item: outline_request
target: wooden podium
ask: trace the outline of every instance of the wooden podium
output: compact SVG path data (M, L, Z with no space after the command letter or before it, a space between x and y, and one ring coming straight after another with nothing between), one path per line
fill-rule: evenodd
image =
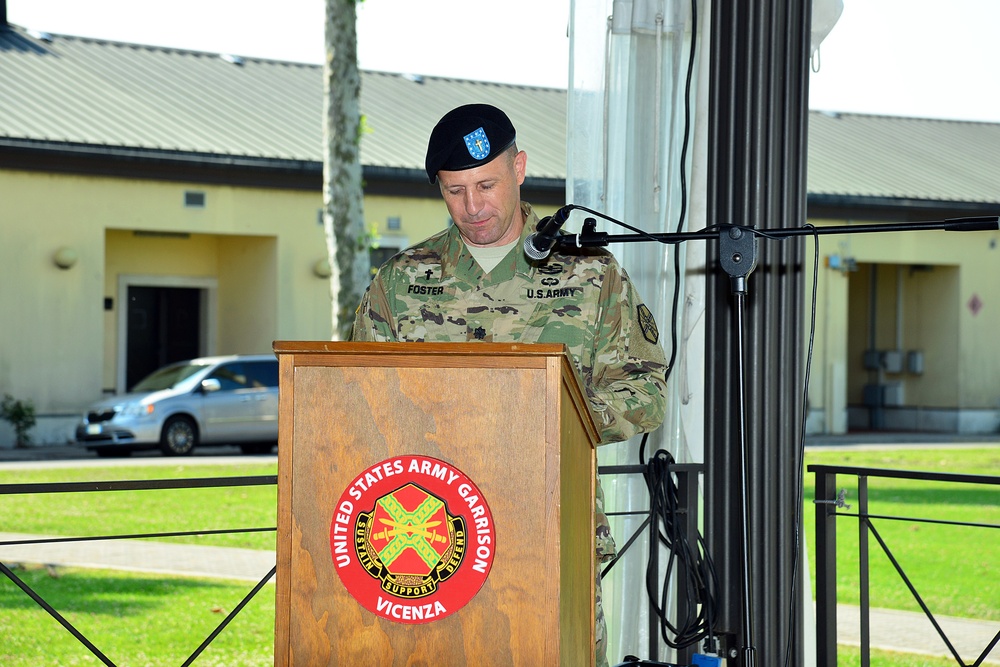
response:
M279 666L568 666L592 665L594 641L594 498L596 429L572 363L562 345L302 342L279 341L273 345L280 362L275 664ZM415 496L427 510L418 523L416 505ZM415 570L431 562L430 573Z

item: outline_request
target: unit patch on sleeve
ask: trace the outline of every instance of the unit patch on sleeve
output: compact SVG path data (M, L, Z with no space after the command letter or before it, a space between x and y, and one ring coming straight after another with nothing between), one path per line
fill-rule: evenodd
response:
M654 345L658 342L658 330L653 316L651 312L645 304L639 304L637 308L637 317L639 325L645 339Z

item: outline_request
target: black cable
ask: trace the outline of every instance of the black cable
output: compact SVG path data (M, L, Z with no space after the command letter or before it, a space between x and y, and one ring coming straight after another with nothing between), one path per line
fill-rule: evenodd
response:
M657 539L650 539L650 558L647 563L646 586L651 610L656 613L660 626L662 639L670 648L679 649L713 636L718 583L714 567L701 534L697 533L693 544L689 539L680 509L681 504L680 495L669 467L675 462L668 451L660 449L649 461L644 472L650 499L649 522L651 532ZM676 568L678 568L678 589L685 592L684 613L672 623L667 614L669 583ZM651 564L658 561L654 556L659 548L665 548L670 552L662 585L658 570Z
M691 87L697 47L697 29L698 23L697 0L691 0L691 36L684 91L684 120L682 144L679 158L680 166L680 209L675 230L677 234L682 232L687 218L687 157L691 128ZM674 279L671 312L671 349L665 372L665 383L669 380L677 358L678 336L678 318L681 272L679 252L675 252L673 257L674 269ZM645 448L648 437L648 432L641 441L639 455L640 464L645 465ZM641 230L629 228L641 234Z
M697 0L691 0L691 39L685 83L684 100L684 126L681 150L679 159L680 163L680 208L676 230L676 234L682 232L686 221L687 209L687 173L686 166L691 126L691 85L696 55L697 35ZM677 356L677 324L679 304L679 287L681 276L679 252L674 252L674 289L672 301L671 322L671 353L667 367L667 375L668 379Z
M794 531L791 580L790 580L788 620L788 631L784 665L790 665L793 632L795 617L795 585L801 542L800 530L804 500L804 463L806 424L808 416L808 393L811 371L816 323L817 297L819 257L819 239L815 227L809 223L804 226L813 229L814 253L813 277L810 318L809 340L807 353L802 398L802 416L799 445L793 463L796 467L796 499L794 513Z

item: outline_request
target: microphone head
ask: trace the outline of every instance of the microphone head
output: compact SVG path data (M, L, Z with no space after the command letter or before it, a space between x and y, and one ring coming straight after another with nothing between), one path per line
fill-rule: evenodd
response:
M551 249L547 249L543 250L535 246L535 238L538 234L534 233L526 237L523 245L524 253L529 259L536 260L541 260L547 258L551 251Z

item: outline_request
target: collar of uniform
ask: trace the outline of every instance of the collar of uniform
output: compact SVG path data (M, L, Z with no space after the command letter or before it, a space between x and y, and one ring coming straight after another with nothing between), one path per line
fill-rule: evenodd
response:
M447 249L442 259L447 263L449 258L453 259L452 272L445 266L441 268L446 274L451 272L460 277L475 282L480 282L484 276L482 269L478 263L469 251L461 236L456 225L452 225L449 229L449 239ZM518 243L514 248L515 262L514 270L516 274L523 276L533 275L535 268L531 265L522 249L526 236L535 231L539 222L539 218L529 203L521 201L520 205L525 221ZM502 262L491 273L491 279L503 280L507 278L501 276L503 271Z

